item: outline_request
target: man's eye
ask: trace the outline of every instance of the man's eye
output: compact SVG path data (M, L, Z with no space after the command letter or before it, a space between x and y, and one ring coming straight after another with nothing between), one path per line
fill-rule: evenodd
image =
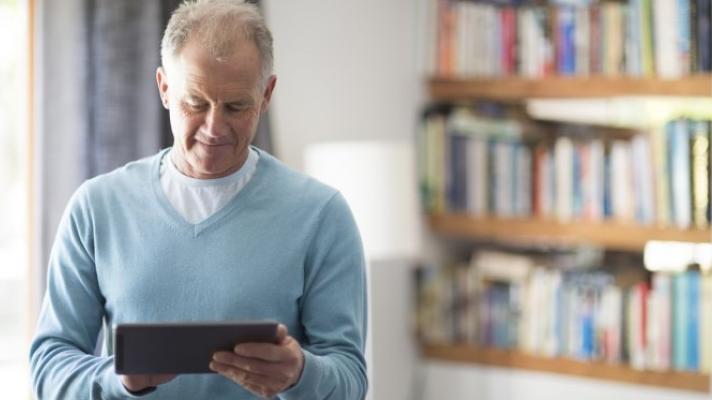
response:
M245 111L248 107L244 105L228 105L227 108L228 111L233 112L240 112Z
M186 101L185 104L192 109L202 109L206 107L207 103L196 101Z

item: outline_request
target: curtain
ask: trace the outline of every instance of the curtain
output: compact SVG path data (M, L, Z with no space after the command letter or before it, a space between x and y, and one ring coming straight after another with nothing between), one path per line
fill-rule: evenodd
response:
M90 177L109 171L131 161L151 154L173 143L167 113L161 106L155 82L155 69L160 63L160 40L171 12L180 4L180 0L147 1L143 0L86 0L86 46L88 66L87 87L87 117L83 154L85 177ZM261 121L254 144L271 153L272 149L268 118Z
M167 118L161 105L155 82L155 69L160 63L160 41L166 18L178 3L177 0L148 1L140 0L86 0L86 44L87 66L86 93L87 109L82 160L86 178L110 171L128 162L154 153L172 142Z

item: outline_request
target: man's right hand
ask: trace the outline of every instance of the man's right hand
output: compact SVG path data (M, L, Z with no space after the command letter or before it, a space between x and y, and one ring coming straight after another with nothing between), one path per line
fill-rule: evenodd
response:
M169 382L176 377L176 375L160 374L156 374L154 375L121 375L122 384L123 384L125 388L131 392L137 392Z

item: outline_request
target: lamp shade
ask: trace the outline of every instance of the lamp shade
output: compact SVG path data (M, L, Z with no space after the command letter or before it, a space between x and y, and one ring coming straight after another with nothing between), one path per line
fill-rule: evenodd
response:
M419 254L421 231L418 203L414 148L412 143L404 141L357 141L355 142L333 142L312 144L307 147L305 157L305 169L308 174L340 191L348 202L354 215L363 240L367 259L413 258Z

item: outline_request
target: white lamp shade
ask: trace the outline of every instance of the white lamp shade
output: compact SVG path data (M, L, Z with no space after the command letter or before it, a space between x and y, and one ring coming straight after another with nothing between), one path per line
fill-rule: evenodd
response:
M313 144L307 147L305 158L305 169L308 174L337 189L343 194L352 210L363 239L367 259L414 258L419 254L421 235L415 167L415 160L413 144L405 141L360 141L358 142L337 142Z

